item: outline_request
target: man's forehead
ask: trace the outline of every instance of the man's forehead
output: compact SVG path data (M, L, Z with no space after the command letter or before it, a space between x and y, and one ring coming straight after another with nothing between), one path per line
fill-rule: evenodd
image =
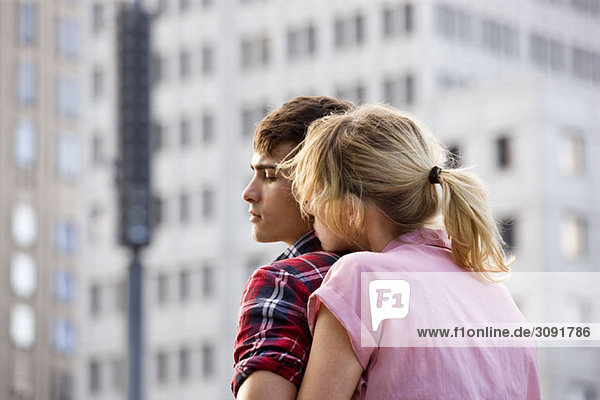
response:
M254 151L251 163L252 166L261 165L277 166L288 154L295 146L291 143L282 143L275 147L271 153L261 152Z
M259 167L275 167L281 162L281 158L276 158L269 154L264 153L260 153L254 152L251 162L251 166L254 168Z

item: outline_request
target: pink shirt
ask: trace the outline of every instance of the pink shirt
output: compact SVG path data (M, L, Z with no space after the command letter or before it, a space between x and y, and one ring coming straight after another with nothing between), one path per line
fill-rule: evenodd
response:
M403 338L416 337L416 328L442 326L443 321L459 326L484 322L492 326L502 323L526 322L505 287L498 284L490 285L475 279L453 262L449 240L445 232L423 228L404 235L388 244L381 253L363 252L349 254L337 261L328 273L321 287L314 292L308 302L308 320L312 332L320 304L324 303L348 331L354 351L364 370L352 399L540 399L540 394L536 347L465 346L465 340L452 342L451 346L407 340ZM376 330L372 322L369 301L369 281L375 276L385 280L397 277L400 272L410 284L410 301L407 314L400 318L384 319ZM437 277L446 275L439 273L451 273L452 280L431 279L432 274ZM402 338L407 345L398 346L397 338ZM391 291L383 300L392 302Z

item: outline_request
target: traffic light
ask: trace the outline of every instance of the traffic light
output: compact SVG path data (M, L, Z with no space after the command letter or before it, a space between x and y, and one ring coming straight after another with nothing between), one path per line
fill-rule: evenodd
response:
M120 214L119 234L121 243L126 246L137 247L149 244L151 237L151 178L150 117L150 15L137 4L124 4L120 10L118 25L118 71L119 83L118 87L119 141L118 183Z

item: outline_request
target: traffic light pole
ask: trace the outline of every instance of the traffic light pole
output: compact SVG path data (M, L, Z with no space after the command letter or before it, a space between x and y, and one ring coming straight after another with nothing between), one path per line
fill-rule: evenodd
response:
M150 16L141 6L138 1L133 4L122 4L119 16L118 26L119 124L119 147L120 151L118 177L120 216L120 243L132 250L132 258L128 272L128 400L144 400L144 351L143 268L140 258L141 249L150 244L152 231L151 214L151 167L150 132L150 81L149 77L150 45Z
M143 270L141 262L139 258L140 247L133 247L133 257L129 269L129 289L128 324L129 328L128 332L129 364L129 400L142 400L144 397L142 392L144 387L144 374L143 351L144 347L143 328L142 330L144 320L143 315Z

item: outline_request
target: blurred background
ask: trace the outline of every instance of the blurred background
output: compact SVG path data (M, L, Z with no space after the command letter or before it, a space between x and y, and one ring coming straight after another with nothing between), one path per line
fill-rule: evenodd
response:
M277 256L284 244L254 244L241 192L250 178L253 127L268 111L295 95L332 95L359 102L386 102L417 116L453 151L456 165L471 166L490 185L491 199L509 251L517 256L514 271L599 272L600 247L600 0L141 0L139 5L149 14L150 46L145 64L150 74L148 128L138 147L151 146L150 170L151 238L140 254L144 272L144 385L147 399L228 399L237 308L244 283L255 268ZM127 0L0 0L0 272L0 399L126 399L128 383L128 270L132 257L131 249L122 245L122 146L121 125L123 69L119 58L124 40L118 17ZM600 352L598 348L541 348L540 359L544 399L600 400ZM559 321L600 321L599 307L576 288L567 288L571 296ZM515 301L525 311L536 294L526 288L514 292Z

